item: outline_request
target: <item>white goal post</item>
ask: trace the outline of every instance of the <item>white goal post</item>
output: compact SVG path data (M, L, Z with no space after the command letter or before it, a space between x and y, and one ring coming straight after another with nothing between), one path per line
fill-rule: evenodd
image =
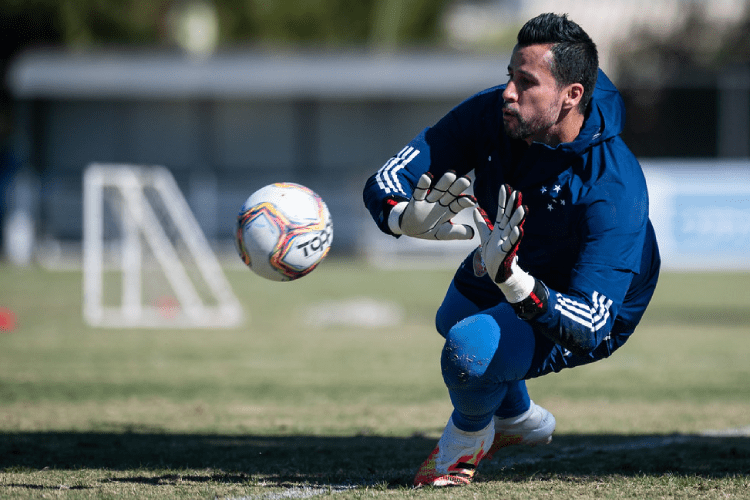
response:
M128 328L139 327L207 328L236 326L244 321L243 309L228 282L218 260L170 171L160 166L151 167L119 164L95 164L89 164L84 173L83 193L83 316L91 326ZM159 278L169 290L160 301L148 300L144 295L149 283Z

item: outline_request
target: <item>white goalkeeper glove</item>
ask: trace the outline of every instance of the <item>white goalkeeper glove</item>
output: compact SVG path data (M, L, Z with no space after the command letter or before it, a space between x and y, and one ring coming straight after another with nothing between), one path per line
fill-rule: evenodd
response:
M474 230L469 224L453 224L452 219L464 209L476 207L476 200L471 196L462 193L471 186L471 181L465 176L457 178L455 172L448 171L433 185L433 176L428 172L421 176L410 200L397 203L391 210L388 219L389 229L396 235L402 234L420 239L453 240L473 239Z
M490 276L498 286L511 304L520 302L527 298L533 292L536 281L533 277L521 269L517 263L517 250L523 235L523 227L528 209L522 203L522 196L520 192L513 190L509 185L504 185L499 192L497 215L494 224L490 221L486 212L480 208L475 208L473 215L481 240L481 257Z

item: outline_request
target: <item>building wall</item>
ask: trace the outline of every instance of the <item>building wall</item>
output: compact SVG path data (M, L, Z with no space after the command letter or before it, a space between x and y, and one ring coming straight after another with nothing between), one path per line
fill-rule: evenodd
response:
M166 166L172 171L209 239L230 239L235 216L245 199L255 190L269 183L283 181L300 182L315 190L327 201L336 225L336 250L346 252L355 249L357 232L364 214L361 192L365 179L423 128L435 122L458 102L454 99L395 101L229 100L224 101L186 100L95 100L75 99L20 103L35 110L26 113L38 122L31 140L35 167L42 179L40 209L45 215L40 220L43 237L62 240L79 240L82 233L82 172L92 162Z

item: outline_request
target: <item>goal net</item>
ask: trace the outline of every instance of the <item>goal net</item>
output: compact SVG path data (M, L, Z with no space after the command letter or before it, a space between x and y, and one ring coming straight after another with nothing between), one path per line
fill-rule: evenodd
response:
M84 173L83 199L83 312L85 320L92 326L111 327L159 327L192 328L229 327L240 324L244 319L243 311L225 276L217 258L171 173L166 168L111 164L90 164Z

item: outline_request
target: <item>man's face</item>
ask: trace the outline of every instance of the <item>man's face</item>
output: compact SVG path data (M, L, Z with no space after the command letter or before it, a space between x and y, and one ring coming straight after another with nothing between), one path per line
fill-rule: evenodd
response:
M552 58L549 44L515 47L508 68L509 80L503 94L504 103L503 110L503 122L506 133L512 138L525 140L529 143L535 141L551 144L555 143L556 126L560 118L563 98L563 91L559 89L550 69Z

